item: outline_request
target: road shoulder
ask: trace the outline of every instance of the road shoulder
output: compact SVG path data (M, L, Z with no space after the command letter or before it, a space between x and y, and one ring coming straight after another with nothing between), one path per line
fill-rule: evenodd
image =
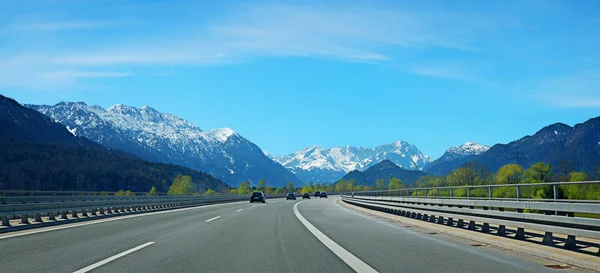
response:
M434 232L481 243L481 244L496 247L503 251L513 251L519 254L525 254L548 260L555 261L555 264L561 265L566 264L572 266L595 271L600 271L600 257L596 257L589 255L547 246L534 244L535 243L519 241L511 238L501 237L494 235L465 230L453 227L428 223L422 221L388 213L371 210L346 203L339 199L336 203L342 207L356 213L385 220L387 222L403 225L409 225L429 233Z

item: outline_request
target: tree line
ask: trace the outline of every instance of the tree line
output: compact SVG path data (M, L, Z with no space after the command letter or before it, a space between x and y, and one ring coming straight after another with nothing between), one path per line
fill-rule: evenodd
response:
M586 171L578 170L569 160L562 160L556 166L543 162L535 163L526 169L518 164L507 164L499 168L496 172L492 172L486 167L473 162L466 163L452 172L444 176L426 176L416 181L413 187L434 187L484 185L505 184L534 184L548 182L570 182L587 181L600 178L600 165L592 175ZM558 189L558 199L579 199L600 200L600 185L560 185ZM520 188L520 198L550 199L554 198L553 188L549 186L529 186ZM515 187L499 187L493 189L492 196L498 198L517 198L517 192ZM489 193L487 188L475 188L470 190L470 195L474 197L487 197ZM449 190L434 190L428 191L427 195L450 195ZM452 195L466 197L467 193L466 189L455 189Z
M119 190L137 192L148 192L154 187L155 191L165 193L169 191L171 182L178 177L187 176L193 179L192 186L193 191L203 192L210 188L219 191L228 191L229 187L218 179L206 173L175 165L151 162L145 161L131 155L115 151L110 151L98 146L93 146L64 143L44 143L24 141L4 138L0 137L0 190L45 190L68 191L100 191L115 192ZM189 187L188 181L184 186Z

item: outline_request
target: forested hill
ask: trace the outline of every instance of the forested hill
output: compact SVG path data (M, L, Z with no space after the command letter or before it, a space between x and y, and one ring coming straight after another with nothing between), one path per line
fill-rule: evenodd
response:
M207 189L220 190L229 187L222 181L208 174L176 165L148 162L131 155L115 151L110 151L82 137L75 137L62 125L54 122L42 114L22 106L15 101L0 95L0 190L74 190L107 191L129 190L134 191L149 191L154 185L159 192L166 192L174 179L178 174L189 175L192 179L196 191L203 192Z

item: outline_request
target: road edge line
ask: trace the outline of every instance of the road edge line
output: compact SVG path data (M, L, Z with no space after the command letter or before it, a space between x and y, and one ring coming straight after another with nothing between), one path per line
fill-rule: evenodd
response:
M379 273L377 271L345 249L327 236L319 230L307 220L302 216L297 207L304 201L302 201L295 204L293 208L294 214L303 225L320 241L337 256L355 271L358 273Z
M74 273L85 273L95 269L106 264L110 262L118 259L134 252L142 249L155 243L153 242L148 242L146 243L138 246L128 250L112 256L95 263L86 267L73 272Z

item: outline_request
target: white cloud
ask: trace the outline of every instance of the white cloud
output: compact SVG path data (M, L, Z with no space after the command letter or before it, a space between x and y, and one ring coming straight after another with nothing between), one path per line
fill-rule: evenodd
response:
M12 28L22 30L53 31L49 37L39 36L49 40L35 40L24 46L19 44L19 34L10 33L11 47L15 49L10 55L0 53L0 68L5 75L0 76L1 85L46 87L66 82L75 83L88 77L72 71L118 70L135 69L139 66L165 66L223 64L255 60L259 58L294 57L306 57L375 64L400 62L392 56L393 51L403 50L410 53L435 48L443 48L462 52L476 49L471 43L481 34L498 28L510 26L503 19L491 20L494 16L483 13L474 16L430 9L386 8L369 5L356 6L286 5L266 3L240 7L215 19L199 22L185 21L185 26L172 25L168 31L160 31L150 25L138 25L137 35L133 37L124 36L120 39L106 39L103 33L80 41L72 41L69 34L60 30L97 28L113 25L115 21L80 21L68 20L14 24ZM432 69L425 67L413 68L413 73L437 77L468 79L459 73ZM47 71L71 71L59 73L47 75ZM45 47L30 47L33 42Z
M51 84L55 86L62 86L76 84L80 79L93 78L118 78L125 77L133 75L128 72L118 72L96 71L89 71L67 70L61 70L59 71L49 72L45 72L38 74L38 78L43 81Z

